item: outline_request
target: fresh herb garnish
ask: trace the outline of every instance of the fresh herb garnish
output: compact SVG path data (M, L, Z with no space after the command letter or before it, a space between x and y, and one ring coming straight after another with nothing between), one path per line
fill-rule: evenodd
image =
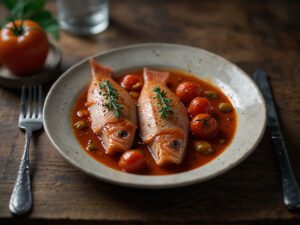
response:
M112 86L108 80L107 81L103 81L101 85L100 86L100 90L102 90L105 92L100 92L101 95L105 96L105 97L108 101L109 102L103 105L109 110L113 110L116 117L119 118L120 116L120 112L123 108L123 106L118 102L119 96L119 94L116 89Z
M173 110L171 108L171 104L172 100L166 97L166 91L162 90L158 87L154 87L153 90L156 94L157 95L153 98L158 100L158 102L157 104L159 108L159 111L161 118L165 119L166 118L172 113L173 113Z

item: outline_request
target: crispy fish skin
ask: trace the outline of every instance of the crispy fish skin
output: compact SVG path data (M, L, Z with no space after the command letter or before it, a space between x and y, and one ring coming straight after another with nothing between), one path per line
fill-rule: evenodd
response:
M124 152L130 149L134 141L137 125L136 104L127 91L124 89L116 82L111 78L112 69L99 64L94 59L90 59L90 63L92 72L92 80L88 90L87 103L93 130L101 139L107 155L113 155L118 152ZM100 89L101 83L108 82L118 93L118 102L122 107L120 117L117 117L113 110L109 110L105 105L108 101L107 97L103 95L105 91Z
M169 76L169 72L164 72L152 71L146 68L144 68L143 74L145 82L138 101L138 117L140 129L140 135L144 142L144 143L148 144L148 147L157 165L162 166L168 164L180 164L184 156L188 138L189 127L189 123L187 111L185 107L175 94L165 85ZM166 95L171 101L171 108L173 112L166 118L162 118L159 112L158 101L155 97L156 93L152 90L155 88L160 88L160 90L165 91Z

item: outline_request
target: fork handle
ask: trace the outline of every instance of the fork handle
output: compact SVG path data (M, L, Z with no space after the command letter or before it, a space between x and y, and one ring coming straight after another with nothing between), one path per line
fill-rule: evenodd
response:
M25 144L22 157L20 164L18 173L15 184L13 189L12 194L10 199L9 208L11 212L12 213L16 215L21 215L25 214L30 211L30 210L32 206L32 197L30 180L29 167L29 146L32 135L32 131L30 130L26 130L25 137Z

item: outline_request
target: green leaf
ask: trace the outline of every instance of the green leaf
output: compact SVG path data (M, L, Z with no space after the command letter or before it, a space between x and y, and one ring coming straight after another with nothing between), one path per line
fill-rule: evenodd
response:
M4 5L5 5L6 8L10 10L12 10L18 1L19 0L1 0L1 2L0 3Z
M29 18L36 13L42 10L44 6L44 0L18 0L17 2L11 10L11 14L16 18L21 19L27 19Z
M28 2L24 7L24 12L23 10L24 16L29 18L30 17L36 13L40 11L44 8L45 3L44 0L30 0L32 1L28 1Z
M0 30L3 26L4 27L5 24L7 23L6 18L0 18Z
M31 20L35 21L41 25L45 31L51 34L54 38L59 39L59 25L57 21L52 15L49 11L41 11L37 13L30 17Z
M57 21L52 15L50 12L43 10L43 9L45 5L45 0L0 0L10 12L11 13L10 17L14 19L30 19L40 24L46 32L50 33L54 38L59 39L59 25Z

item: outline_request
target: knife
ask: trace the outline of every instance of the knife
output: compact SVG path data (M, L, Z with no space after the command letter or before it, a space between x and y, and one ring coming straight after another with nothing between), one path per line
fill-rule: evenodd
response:
M279 122L270 86L269 85L266 72L260 69L257 69L254 75L254 80L259 87L264 97L266 103L267 111L267 124L271 139L279 165L281 174L283 194L284 203L289 210L293 210L300 209L300 190L291 167L289 159L284 141Z

